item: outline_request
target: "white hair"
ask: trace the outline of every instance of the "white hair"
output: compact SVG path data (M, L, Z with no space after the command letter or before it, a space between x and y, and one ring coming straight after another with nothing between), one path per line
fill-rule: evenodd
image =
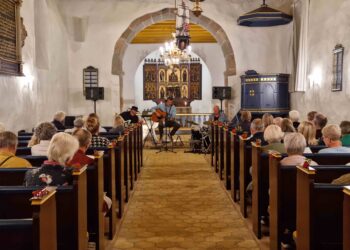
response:
M0 132L4 132L6 129L3 123L0 123Z
M306 147L306 141L304 136L300 133L288 133L284 138L284 145L288 155L302 155Z
M297 110L293 110L289 112L289 117L292 122L296 122L300 119L300 115L298 111Z
M65 119L66 113L62 111L57 111L59 112L56 112L54 116L54 120L60 121L61 122Z
M79 143L77 139L73 136L63 132L61 132L54 135L50 143L48 150L48 158L50 161L54 161L59 163L64 166L66 162L70 161L78 149L79 147Z
M272 143L281 142L282 138L283 138L284 134L279 126L275 125L270 125L265 129L264 134L264 138L268 143Z

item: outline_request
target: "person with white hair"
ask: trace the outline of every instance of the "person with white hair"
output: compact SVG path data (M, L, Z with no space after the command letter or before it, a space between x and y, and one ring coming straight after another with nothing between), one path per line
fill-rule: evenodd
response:
M37 140L38 144L32 146L31 149L31 154L34 156L47 156L47 151L52 137L57 133L57 129L56 128L52 123L48 122L42 122L35 128L34 135L33 135Z
M306 141L304 136L300 133L295 132L293 133L288 133L284 138L284 144L288 157L285 158L281 160L281 165L293 165L298 166L296 165L301 165L305 162L306 158L303 155L304 152L306 147ZM312 161L310 165L317 165L317 163L313 161Z
M293 110L289 112L289 118L292 122L293 123L293 127L297 130L299 125L300 125L299 118L300 120L300 114L297 110Z
M4 132L6 129L3 123L0 122L0 132Z
M73 136L66 133L61 132L54 135L50 143L48 151L48 160L44 161L43 165L39 168L27 171L24 182L25 186L63 186L72 184L72 169L67 166L79 148L79 143L77 139Z
M70 129L66 129L64 132L72 134L77 130L83 128L85 123L84 119L82 118L76 118L73 123L74 125L74 127Z
M267 127L264 132L264 138L266 142L267 140L268 145L262 147L263 152L276 151L280 153L285 153L286 151L283 143L281 143L284 134L279 126L275 125L272 124Z
M15 156L16 151L18 142L18 140L17 136L13 133L9 131L3 131L5 132L0 132L0 168L22 168L31 167L31 164L26 160Z
M329 124L331 125L326 125L322 130L323 140L327 148L323 149L320 150L319 153L350 153L350 148L346 147L343 147L341 141L341 129L339 125L333 124Z
M209 120L213 121L226 122L227 122L227 118L224 112L225 111L221 111L218 105L214 105L213 109L213 113L210 116Z
M59 111L55 113L54 118L52 122L52 123L57 129L58 130L64 130L67 128L64 126L64 122L66 114L66 113L62 111Z

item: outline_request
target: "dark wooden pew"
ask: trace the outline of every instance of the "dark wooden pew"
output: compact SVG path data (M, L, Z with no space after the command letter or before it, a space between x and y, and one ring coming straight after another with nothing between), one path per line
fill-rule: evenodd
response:
M29 155L31 155L31 148L29 147L18 147L16 151L16 156Z
M131 182L133 182L133 178L130 176L129 157L129 148L128 135L126 134L120 138L121 144L121 161L124 171L124 176L125 196L125 202L128 202L129 200L131 188Z
M230 153L231 145L231 132L227 129L229 128L224 128L223 131L223 168L224 166L223 173L223 177L224 185L228 191L229 190L231 189L231 176L232 178L231 171L231 151Z
M118 218L122 218L124 213L125 198L126 192L126 187L124 181L124 170L125 172L124 165L124 160L123 156L124 150L123 152L124 147L123 143L123 139L120 137L117 142L115 149L115 164L116 168L115 172L116 184L116 199L118 203Z
M219 167L219 128L217 123L214 123L214 169L217 174Z
M270 158L270 249L280 249L281 241L283 233L286 229L293 231L296 229L296 180L297 170L296 166L281 166L280 161L282 158L278 155L272 155ZM329 169L334 170L331 176L337 176L348 171L348 166L342 165L334 165L330 166L324 165L313 166L321 175L324 170L328 173Z
M45 156L38 156L24 155L20 155L22 156L18 156L20 157L24 159L25 159L30 162L32 166L41 166L46 159L47 161L47 157Z
M269 196L268 191L270 187L269 180L269 169L270 171L269 162L269 155L266 153L262 153L261 148L253 144L252 147L252 170L253 188L252 211L253 231L258 238L261 238L261 216L266 215L269 204ZM316 162L320 165L343 165L350 162L350 154L319 154L304 154L306 158L311 159ZM282 157L286 157L286 154L283 154ZM288 180L292 181L293 179Z
M349 238L350 232L350 187L345 187L343 191L344 195L343 208L343 250L345 250L350 249L350 236Z
M106 191L107 195L112 201L112 205L110 211L108 214L109 222L109 226L108 235L109 239L113 239L116 232L116 206L117 208L116 201L117 196L116 191L117 191L116 176L116 166L115 147L111 146L111 147L90 148L87 150L87 154L94 154L95 151L103 152L103 155L101 157L103 161L102 170L102 175L103 180L101 180L103 189ZM103 192L99 194L102 195L103 200Z
M134 188L134 182L137 178L135 177L136 173L135 172L135 168L133 164L134 162L134 156L132 152L133 146L133 138L131 129L128 129L125 134L126 138L127 136L126 144L127 142L126 152L127 150L127 155L126 159L128 160L128 164L129 172L128 170L129 176L129 184L130 190L133 190Z
M236 133L230 132L230 146L229 150L230 160L230 166L231 180L230 178L231 184L231 195L233 199L234 202L237 202L239 199L239 189L240 183L239 179L240 177L240 173L239 168L240 170L239 151L239 141L238 137Z
M30 202L29 200L32 196L32 190L27 190L20 186L21 190L11 187L0 187L0 233L1 249L22 250L34 250L57 249L56 202L56 191L52 191L45 197L41 200L34 200Z
M240 210L244 218L248 217L247 216L247 200L246 189L248 185L251 180L251 176L249 172L249 171L252 161L251 151L252 151L251 145L247 145L246 140L240 136L239 141L240 148L239 149L239 156L240 166L239 170L240 178L239 177L240 185L239 189L240 203Z
M217 170L218 174L220 180L223 180L224 162L224 126L220 125L219 127L218 125L218 172Z
M57 235L58 249L66 250L71 249L80 250L88 248L87 247L87 184L86 167L85 167L73 173L73 185L71 186L58 187L56 191L57 210ZM6 179L7 184L14 185L11 187L26 192L31 192L38 189L38 187L32 187L14 186L23 184L24 174L27 169L15 169L12 174L13 178ZM0 175L5 172L9 178L12 169L1 169ZM4 183L4 178L0 178L1 181L0 186ZM10 180L14 181L16 183L9 183ZM16 182L21 179L22 179L20 183Z
M211 166L214 167L215 150L216 141L215 140L215 126L213 122L210 122L210 131L211 147Z
M343 249L343 186L339 185L329 184L332 180L346 173L350 173L350 166L342 167L331 166L327 169L307 169L297 166L297 233L296 237L297 249L303 250L305 249L316 250L322 250Z

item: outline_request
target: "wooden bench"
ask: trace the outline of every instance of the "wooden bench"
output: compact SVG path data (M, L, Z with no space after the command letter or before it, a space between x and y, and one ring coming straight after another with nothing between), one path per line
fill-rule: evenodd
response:
M254 144L252 146L252 177L253 183L252 206L252 210L253 232L260 240L261 236L261 216L266 215L269 204L269 187L270 189L269 178L270 174L269 173L270 168L269 165L269 155L266 153L262 153L260 145L259 147ZM350 162L350 154L317 154L304 154L306 158L311 159L321 165L343 165ZM288 155L284 154L281 156L284 157Z
M215 126L213 122L210 122L210 131L211 147L210 145L211 149L211 166L214 167L215 150L215 146L216 142L215 141Z
M47 161L47 157L45 156L38 156L26 155L22 155L18 157L25 159L30 162L32 166L41 166L46 159Z
M239 171L240 179L239 177L240 185L239 189L240 205L240 210L244 218L248 217L247 216L247 200L246 189L251 180L251 176L249 172L252 162L252 149L251 145L247 145L246 140L240 136L239 139L239 158L240 164Z
M220 180L223 180L224 162L225 153L224 150L224 126L218 126L218 170L217 172Z
M97 148L90 148L87 150L87 154L94 154L94 151L102 151L104 152L101 157L103 161L103 166L101 163L102 170L98 168L98 171L102 171L102 180L99 182L102 183L102 192L101 194L103 200L103 190L106 191L107 195L112 201L112 205L109 214L108 212L109 223L108 238L112 240L116 232L116 202L117 197L116 190L117 192L116 183L116 166L115 147L99 147ZM102 212L102 206L100 210Z
M286 228L292 231L296 230L296 180L297 170L296 166L281 166L280 163L281 157L277 155L272 155L270 158L270 249L280 249L282 235ZM329 171L329 169L333 170L332 176L337 176L347 172L348 166L342 165L333 165L329 166L325 165L319 165L317 166L313 166L320 174L324 171Z
M31 148L29 147L17 147L16 154L16 156L29 155L31 155Z
M344 195L343 208L343 250L345 250L350 249L350 236L349 238L350 232L350 187L345 187L343 191Z
M57 188L56 193L57 209L56 207L57 215L57 235L58 249L72 249L78 250L87 248L87 185L86 166L78 171L73 173L73 182L72 186L61 186ZM31 187L27 188L22 186L14 186L17 185L22 185L24 177L24 174L27 169L16 169L11 173L11 169L1 169L0 175L2 176L2 173L6 173L8 178L10 175L15 176L11 180L16 181L22 179L21 183L13 183L9 185L15 185L7 188L12 188L26 192L31 192L38 189L38 187ZM0 186L3 184L4 178L1 178ZM8 184L10 180L5 180ZM0 187L5 189L5 185ZM21 174L21 178L17 177Z
M239 179L240 177L240 173L239 168L240 170L239 151L239 139L236 133L234 133L230 132L230 146L229 150L230 160L230 167L231 179L230 177L231 185L231 195L233 199L234 202L237 202L239 199L239 189L240 183Z
M307 169L301 167L297 167L297 224L297 234L296 238L297 248L302 250L307 249L313 250L334 249L343 249L343 186L337 185L329 184L332 180L346 173L350 173L350 166L338 168L333 165L327 169L317 170L311 168Z
M32 196L32 190L25 189L21 186L20 189L11 187L0 187L0 233L1 249L22 250L43 250L50 249L57 250L56 203L56 191L52 191L45 197L41 200L34 200L30 202L29 200Z
M224 128L223 131L223 148L224 146L223 153L223 177L224 185L227 190L230 190L231 188L231 176L232 178L231 171L231 151L230 153L231 145L231 134L228 128Z

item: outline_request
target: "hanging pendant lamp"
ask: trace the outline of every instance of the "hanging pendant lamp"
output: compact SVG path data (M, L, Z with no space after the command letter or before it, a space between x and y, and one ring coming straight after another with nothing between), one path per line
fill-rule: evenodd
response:
M260 8L257 9L247 13L239 17L237 21L238 25L252 27L267 27L280 25L284 25L290 23L293 19L293 17L281 11L271 8L266 5L265 0L263 0L263 3Z

